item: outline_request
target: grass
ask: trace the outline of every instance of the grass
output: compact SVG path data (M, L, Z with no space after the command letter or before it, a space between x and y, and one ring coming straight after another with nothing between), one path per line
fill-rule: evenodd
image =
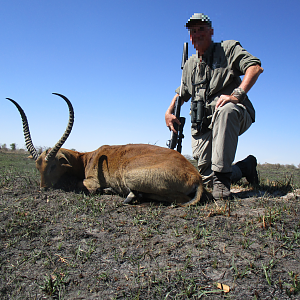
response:
M220 201L184 208L158 203L145 203L122 206L123 199L114 195L87 195L59 190L39 191L39 175L35 169L33 161L27 159L25 154L0 153L0 299L7 299L282 299L296 299L300 297L300 248L299 193L296 189L298 180L298 169L266 165L259 165L261 185L250 189L249 194L241 194L230 202ZM287 180L290 169L294 184ZM217 287L225 285L231 289L225 291ZM245 182L241 182L240 187L249 189Z

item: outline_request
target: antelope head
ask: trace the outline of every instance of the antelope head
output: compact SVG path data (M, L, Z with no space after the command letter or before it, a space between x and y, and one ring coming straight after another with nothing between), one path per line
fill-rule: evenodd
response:
M68 137L72 129L74 121L74 111L71 102L64 96L60 94L52 93L59 96L65 100L69 108L69 119L67 127L63 135L59 141L55 145L52 149L48 149L39 155L37 151L32 142L28 123L27 118L23 110L17 102L9 98L6 98L10 101L17 107L21 116L23 124L23 130L27 149L36 163L36 167L40 173L41 179L40 187L45 188L51 187L58 181L61 176L69 170L72 166L70 163L70 158L67 150L61 149L62 145L64 144Z

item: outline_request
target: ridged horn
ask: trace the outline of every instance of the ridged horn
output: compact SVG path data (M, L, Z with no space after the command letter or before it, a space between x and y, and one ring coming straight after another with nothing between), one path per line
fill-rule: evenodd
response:
M28 151L29 151L33 158L33 159L37 160L39 156L32 142L28 123L27 118L23 110L17 102L12 99L8 98L5 98L8 100L12 102L17 108L18 109L22 119L23 125L23 130L25 139L25 143Z
M56 155L59 150L65 142L70 134L71 131L73 126L74 120L74 112L73 107L71 103L68 98L63 95L57 93L53 93L54 95L58 95L59 96L65 100L69 108L69 119L67 127L62 137L61 138L51 150L46 157L45 160L48 161L52 160Z

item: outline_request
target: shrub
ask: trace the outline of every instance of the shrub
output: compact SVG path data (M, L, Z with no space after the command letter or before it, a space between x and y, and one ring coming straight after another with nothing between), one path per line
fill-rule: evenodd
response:
M16 148L17 144L15 143L14 143L10 144L11 151L12 149L13 151L17 149Z

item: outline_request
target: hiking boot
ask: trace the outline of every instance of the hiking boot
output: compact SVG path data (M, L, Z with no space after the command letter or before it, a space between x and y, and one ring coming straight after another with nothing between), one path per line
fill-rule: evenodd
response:
M226 173L214 172L213 181L213 190L212 194L215 200L216 200L224 199L222 200L230 199L228 200L232 199L232 195L230 191L230 187L231 181L230 182L231 172Z
M248 157L243 160L236 163L235 165L239 167L242 173L242 176L245 177L250 184L258 184L258 176L256 168L257 164L257 160L256 159L253 155L249 155Z

